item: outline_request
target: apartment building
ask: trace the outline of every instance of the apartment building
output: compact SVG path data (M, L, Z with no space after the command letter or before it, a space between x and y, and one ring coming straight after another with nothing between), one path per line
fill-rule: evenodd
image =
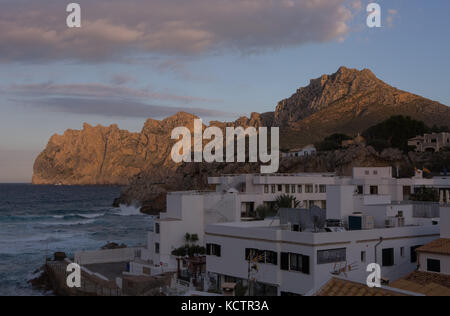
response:
M334 214L337 204L342 208L347 205L349 200L355 200L366 205L383 204L386 212L390 211L386 205L392 202L398 204L409 196L418 187L425 186L433 186L443 190L450 191L450 186L447 179L443 178L425 179L419 177L408 179L396 179L392 177L392 168L355 168L352 177L338 177L332 173L312 173L263 175L259 174L231 175L209 178L209 183L215 186L215 191L208 192L190 191L169 193L167 197L167 212L162 213L155 221L154 228L148 235L147 247L142 250L140 259L130 263L130 270L135 274L153 274L175 269L177 265L176 259L172 254L173 250L185 245L184 237L186 233L195 234L198 238L198 245L206 246L205 229L208 225L218 223L246 222L255 220L255 209L261 205L273 205L279 195L286 194L295 196L300 203L299 207L306 209L317 207L329 211L330 216L338 218ZM357 202L351 209L345 209L349 213L358 212ZM404 206L404 212L413 212Z
M383 279L387 282L400 278L415 270L419 263L416 249L439 238L439 213L445 204L411 202L404 199L418 187L425 185L444 190L450 189L450 180L443 178L428 180L419 178L407 179L393 179L390 168L355 168L351 178L339 178L335 183L327 186L327 208L321 222L320 213L311 209L281 211L304 213L297 216L281 214L280 219L256 222L221 223L208 226L205 235L206 243L220 250L207 256L207 270L212 287L220 286L222 282L240 282L249 286L252 295L307 295L319 289L334 276L343 276L354 282L365 282L368 275L366 268L369 263L377 263L381 265ZM297 222L306 212L311 214L311 221L316 223L313 229L307 223Z
M154 229L148 234L147 247L141 251L141 259L130 263L130 271L135 274L154 274L170 270L174 270L177 266L176 258L171 254L173 250L185 245L184 237L186 233L198 235L198 245L205 245L204 238L205 227L211 223L232 222L254 220L256 208L260 205L272 205L280 194L294 195L299 201L302 207L318 206L326 209L326 186L334 183L337 179L333 173L303 173L297 174L263 175L255 174L233 175L208 178L209 184L216 186L216 191L195 191L172 192L167 195L167 212L160 213L159 217L155 220Z

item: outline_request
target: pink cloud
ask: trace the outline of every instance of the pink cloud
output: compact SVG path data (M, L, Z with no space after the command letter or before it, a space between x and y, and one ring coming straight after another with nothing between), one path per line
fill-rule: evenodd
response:
M82 27L78 29L68 29L65 24L66 15L64 2L53 0L43 0L38 2L28 3L6 0L0 13L0 61L47 61L68 59L91 62L95 62L127 57L133 54L192 55L230 50L247 52L299 45L312 42L323 42L342 38L348 31L347 24L352 16L351 11L346 6L347 0L188 0L130 0L126 1L110 0L79 0L82 10Z

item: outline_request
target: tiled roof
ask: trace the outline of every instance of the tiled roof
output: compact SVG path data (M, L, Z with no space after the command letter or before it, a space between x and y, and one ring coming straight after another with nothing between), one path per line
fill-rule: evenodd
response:
M421 252L431 253L438 254L450 255L450 239L441 238L431 242L417 249L416 251Z
M332 278L315 296L407 296L404 294L397 292L393 289L393 291L382 288L369 288L367 285L346 280Z
M416 271L404 278L396 281L391 284L391 287L414 292L422 294L429 296L450 296L450 275L446 275L435 273Z

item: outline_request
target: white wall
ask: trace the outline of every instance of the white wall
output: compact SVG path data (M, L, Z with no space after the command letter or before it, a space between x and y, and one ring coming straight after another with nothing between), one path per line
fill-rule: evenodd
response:
M327 219L345 219L354 212L359 210L355 210L354 199L353 199L356 189L354 185L328 185L327 188L327 193L326 197L327 201Z
M439 273L443 274L450 275L450 256L448 255L431 254L425 253L421 253L419 257L420 265L420 271L428 272L427 269L427 260L430 259L440 260L441 264L441 272Z
M392 178L392 167L357 167L353 168L353 178L358 179L375 179L388 178Z
M416 268L417 263L410 263L411 247L425 244L439 237L439 227L435 226L423 227L407 227L392 229L378 229L366 231L357 231L338 233L302 233L270 228L266 221L265 227L255 227L256 223L251 226L246 223L222 224L208 226L206 238L207 242L221 245L222 257L207 256L207 271L218 274L235 277L246 280L248 276L248 264L245 257L245 248L252 248L280 252L291 252L310 256L311 273L307 275L300 272L290 271L281 271L280 266L280 255L278 259L278 265L258 264L259 272L253 275L259 282L278 286L279 291L291 292L301 294L307 294L310 290L320 288L325 282L331 278L335 267L335 263L317 265L317 251L343 248L347 248L347 264L353 264L354 270L347 273L348 279L364 283L368 275L366 268L368 264L375 262L375 246L383 236L383 241L377 249L377 262L381 264L382 260L382 250L386 248L394 248L395 265L391 267L382 267L382 276L388 278L392 281L405 276ZM361 262L361 251L366 251L366 262ZM402 257L401 253L401 247L405 249Z
M446 206L448 207L441 207L440 210L441 216L440 220L441 232L441 238L450 238L450 207Z
M140 248L123 248L121 249L113 249L93 251L81 251L75 253L75 263L82 265L95 264L106 263L125 262L134 260L137 256Z

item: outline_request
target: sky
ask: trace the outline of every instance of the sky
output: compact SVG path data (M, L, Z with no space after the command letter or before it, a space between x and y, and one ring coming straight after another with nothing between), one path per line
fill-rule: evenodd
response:
M368 28L366 22L368 1L356 0L77 0L81 8L81 28L68 28L66 24L68 1L54 0L0 0L0 182L30 182L34 158L44 149L51 135L63 133L67 129L81 129L84 122L94 125L118 124L120 128L139 132L147 118L161 119L182 110L198 115L206 121L213 119L230 121L251 113L273 111L279 101L292 95L299 88L308 84L310 79L333 73L341 66L360 69L369 68L381 79L398 88L450 105L449 75L450 71L450 18L450 0L396 0L376 1L381 7L382 28Z

